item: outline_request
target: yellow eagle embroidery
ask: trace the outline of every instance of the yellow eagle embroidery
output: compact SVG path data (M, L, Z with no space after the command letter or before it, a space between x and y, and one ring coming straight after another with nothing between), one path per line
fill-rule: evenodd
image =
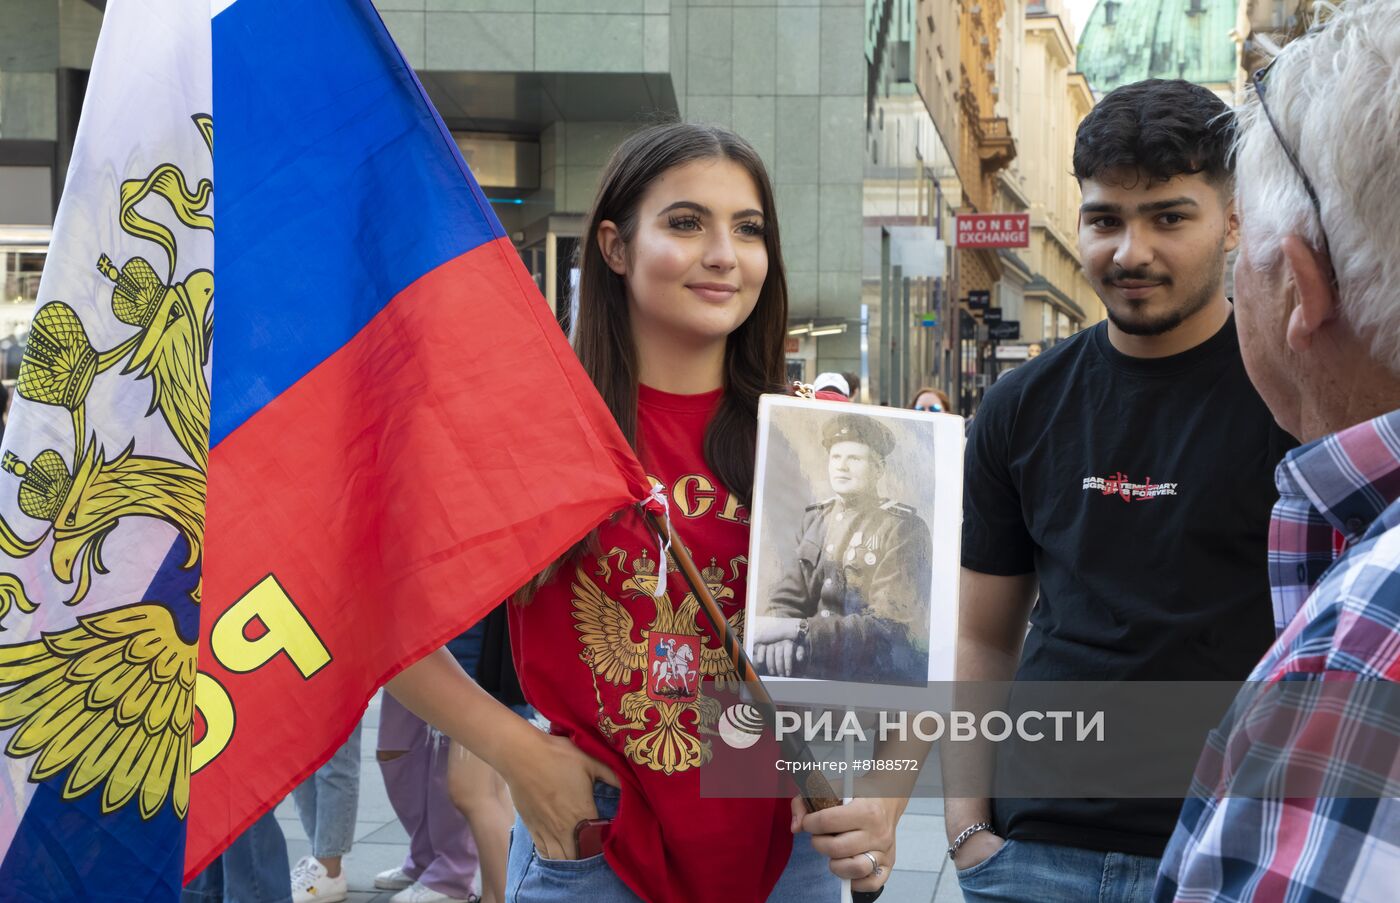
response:
M191 188L177 165L163 162L144 177L121 182L118 221L123 232L160 246L168 266L163 276L144 257L131 257L120 268L104 253L96 269L111 287L111 314L137 331L106 352L94 349L79 313L61 301L49 301L37 312L23 356L16 391L26 401L64 409L74 431L71 454L49 447L27 461L6 452L0 470L19 478L18 509L47 526L37 538L27 539L0 517L0 551L18 560L35 554L50 539L49 570L56 580L73 586L68 605L87 598L95 574L108 573L102 545L125 518L154 518L170 525L185 539L184 569L196 569L202 558L210 398L206 374L212 334L213 273L198 268L178 282L176 233L140 209L147 199L161 198L179 223L191 229L212 230L212 183L205 178ZM196 644L181 637L170 609L155 600L79 617L71 629L46 633L37 641L0 646L0 729L15 729L4 751L10 758L30 759L29 776L35 783L64 775L63 798L72 799L100 790L103 813L134 804L144 819L154 817L169 799L178 818L188 810L194 692L198 660ZM189 462L168 460L130 443L109 459L98 434L87 426L86 400L96 378L125 361L119 374L150 382L152 395L146 416L157 412ZM29 614L37 609L17 574L0 573L0 628L12 607ZM195 127L212 151L213 121L203 114L193 117ZM198 585L189 595L198 604Z
M53 539L50 561L53 575L63 583L75 583L73 594L66 602L74 605L86 597L94 574L108 572L102 557L102 544L123 518L136 516L153 517L173 525L185 539L189 550L183 566L190 569L199 562L202 552L205 482L204 472L180 463L134 455L132 445L109 461L94 440L72 474L57 451L45 450L27 464L8 452L0 463L0 469L22 478L19 493L19 506L29 517L50 522ZM0 532L0 549L17 559L35 551L43 540L21 540L5 525Z
M151 818L172 794L175 813L183 819L189 801L190 743L197 662L196 645L181 638L168 608L155 604L140 604L78 618L78 625L30 643L0 647L0 687L10 687L0 692L0 728L17 728L4 751L12 757L38 756L29 779L42 782L70 768L63 790L63 798L75 798L102 786L102 811L106 814L136 799L143 817Z
M638 633L632 615L598 586L582 567L577 568L571 587L574 624L584 648L579 656L593 671L599 710L598 727L608 739L626 732L622 753L635 763L668 774L700 766L711 758L710 742L698 734L712 733L721 713L718 701L704 695L697 680L693 692L678 692L673 701L648 690L661 685L656 673L666 665L648 653L655 637L692 638L700 650L696 669L700 678L710 678L722 684L737 683L737 674L723 649L711 646L696 622L700 601L689 591L677 607L666 596L656 597L655 562L643 552L621 589L629 596L652 600L656 613L647 628ZM616 687L631 683L640 671L642 687L624 694L619 702L620 721L605 712L597 677ZM701 574L716 600L733 598L735 591L723 585L724 572L712 562ZM599 559L599 576L611 576L615 557L617 571L624 571L625 554L618 549ZM730 629L741 635L744 619L742 610L727 619ZM742 558L735 558L735 579Z
M105 254L98 261L98 270L114 283L112 307L119 320L140 330L106 356L117 359L130 352L130 360L122 373L136 373L138 379L150 379L153 397L147 414L159 411L179 444L201 470L207 468L210 409L210 390L204 374L212 342L212 321L213 273L196 269L184 282L166 286L148 262L137 256L119 270Z

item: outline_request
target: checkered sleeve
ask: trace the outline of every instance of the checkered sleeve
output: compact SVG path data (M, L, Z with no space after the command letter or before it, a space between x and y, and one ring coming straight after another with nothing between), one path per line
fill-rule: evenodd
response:
M1266 903L1274 901L1392 901L1400 882L1400 721L1397 717L1397 686L1389 681L1364 678L1352 671L1289 672L1273 682L1247 685L1223 726L1209 737L1176 830L1165 853L1154 897L1155 901Z

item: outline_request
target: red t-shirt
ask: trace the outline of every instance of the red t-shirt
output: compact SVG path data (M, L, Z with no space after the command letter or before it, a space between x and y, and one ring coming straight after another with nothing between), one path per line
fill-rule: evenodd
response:
M603 852L612 869L641 898L660 903L698 903L765 899L788 861L792 846L788 800L702 798L699 767L710 758L716 735L696 730L700 721L712 732L719 706L704 706L707 678L735 674L680 573L669 573L665 600L655 599L658 544L635 511L599 528L600 552L568 565L526 605L510 605L512 645L524 695L552 723L552 730L613 769L622 783L619 808ZM639 391L638 455L649 476L668 496L672 521L728 619L742 626L749 536L748 513L706 466L703 455L704 430L720 399L721 391L686 397L642 387Z

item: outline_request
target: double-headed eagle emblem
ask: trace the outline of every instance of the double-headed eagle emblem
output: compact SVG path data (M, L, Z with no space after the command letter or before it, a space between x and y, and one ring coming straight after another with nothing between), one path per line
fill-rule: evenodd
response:
M585 648L579 656L592 670L599 711L598 728L609 740L626 733L622 753L635 763L668 774L700 766L711 758L710 743L699 735L713 732L722 710L719 701L702 693L701 681L709 677L721 686L737 685L738 677L724 649L709 645L696 620L701 603L690 591L677 606L665 595L657 596L656 562L644 553L633 564L632 574L621 584L626 598L652 601L656 611L647 628L638 632L634 618L623 605L608 596L582 567L577 567L572 585L574 625ZM625 693L619 701L619 721L606 711L597 679L617 687L630 682L638 671L642 674L641 687ZM734 598L734 591L724 585L725 573L713 560L700 574L717 601ZM620 572L625 568L626 551L615 549L599 560L598 578L611 579L614 559ZM698 663L691 669L689 660L676 654L677 642L687 649L698 649ZM728 618L729 627L737 636L743 633L743 610ZM747 561L741 555L730 563L737 581L739 566Z
M198 268L177 282L177 243L172 229L142 212L143 201L159 197L185 228L212 230L212 182L203 179L191 189L179 168L167 163L120 186L119 223L125 233L158 244L169 263L164 277L145 257L132 257L119 266L104 253L95 262L95 283L110 288L110 314L132 333L107 351L95 349L79 314L64 301L49 301L37 311L22 360L16 394L30 402L64 410L72 428L71 466L63 451L47 448L27 461L6 452L0 470L18 480L18 508L40 531L21 529L0 517L0 549L12 559L29 558L48 544L48 572L71 590L63 602L73 606L88 597L95 575L109 573L103 543L127 520L149 518L172 526L185 543L179 567L196 574L202 558L210 399L206 373L212 338L213 273ZM179 818L187 813L197 657L196 639L182 636L171 609L156 600L80 616L75 627L43 635L39 640L0 647L0 728L16 728L4 752L14 758L32 758L30 781L45 781L67 772L62 794L69 799L100 790L104 813L135 802L143 818L153 817L169 798ZM87 401L97 376L120 367L116 373L150 385L149 417L159 415L184 460L138 451L134 440L112 454L87 423ZM39 607L19 575L0 571L0 631L12 609L31 614ZM193 122L212 152L212 120L201 114ZM199 583L195 580L190 601L199 602Z

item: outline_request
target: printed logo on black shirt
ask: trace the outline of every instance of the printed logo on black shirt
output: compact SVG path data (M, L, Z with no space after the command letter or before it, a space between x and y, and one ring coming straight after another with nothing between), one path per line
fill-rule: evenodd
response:
M1088 477L1083 480L1082 489L1086 491L1097 490L1103 495L1108 496L1116 495L1123 501L1127 503L1148 501L1166 496L1176 496L1179 483L1154 483L1149 475L1143 483L1134 482L1127 474L1120 471L1106 477Z

